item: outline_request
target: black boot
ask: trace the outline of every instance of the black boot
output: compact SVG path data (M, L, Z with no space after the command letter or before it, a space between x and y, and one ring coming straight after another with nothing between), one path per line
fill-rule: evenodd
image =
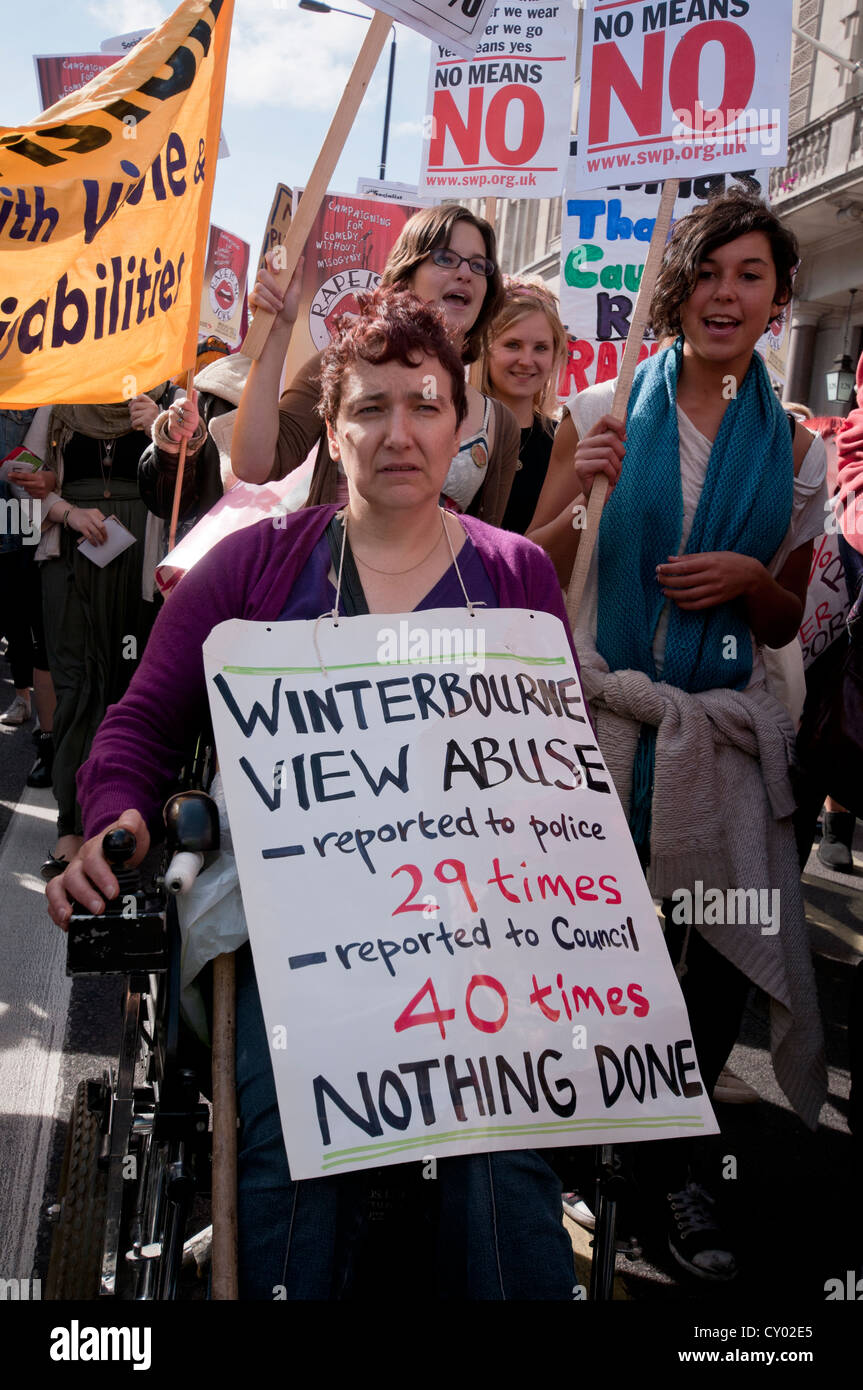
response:
M823 830L822 839L817 851L817 856L824 865L834 870L853 871L853 860L851 850L855 826L855 815L849 812L825 812L823 818Z
M36 744L38 756L26 779L27 787L42 788L50 787L52 783L52 770L54 755L54 747L51 733L40 733L33 738Z

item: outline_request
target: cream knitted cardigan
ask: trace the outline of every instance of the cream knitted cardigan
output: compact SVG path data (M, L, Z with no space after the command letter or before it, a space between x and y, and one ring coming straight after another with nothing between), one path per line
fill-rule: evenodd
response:
M828 1088L823 1037L810 951L791 816L795 805L788 774L794 731L786 710L764 690L716 689L693 695L632 670L610 673L589 632L580 627L574 634L584 688L595 722L600 746L625 810L629 806L633 763L641 722L657 726L656 754L648 883L655 897L668 898L681 888L692 892L697 879L707 888L779 889L779 931L763 935L759 925L696 925L701 935L769 996L772 1062L777 1080L796 1112L814 1129Z

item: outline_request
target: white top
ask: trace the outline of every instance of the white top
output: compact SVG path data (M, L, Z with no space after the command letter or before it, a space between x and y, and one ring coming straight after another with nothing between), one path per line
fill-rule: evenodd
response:
M794 482L791 522L783 540L767 569L773 578L778 575L792 551L823 533L825 520L827 458L823 439L814 435ZM712 444L695 426L678 405L677 411L680 451L683 522L679 554L683 553L689 537L706 475ZM589 388L570 399L568 407L580 439L584 437L603 415L611 412L616 381L611 380ZM597 623L598 546L594 549L578 620L580 626L586 627L595 639ZM658 674L661 679L671 600L664 604L652 648ZM753 667L748 689L764 685L765 673L763 656L753 634Z

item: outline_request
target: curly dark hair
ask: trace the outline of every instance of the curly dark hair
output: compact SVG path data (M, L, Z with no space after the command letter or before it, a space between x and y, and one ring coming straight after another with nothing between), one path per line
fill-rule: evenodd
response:
M463 363L449 335L446 323L440 311L408 291L379 288L370 294L358 294L359 316L345 316L336 322L336 335L322 353L320 377L321 394L317 409L324 420L334 425L340 407L343 377L346 371L359 360L379 365L395 360L407 366L418 366L426 355L436 358L451 380L457 427L461 425L467 413L466 385Z
M495 264L494 274L488 278L485 295L477 320L465 336L462 354L464 363L471 363L479 357L484 349L487 326L503 306L504 295L502 274L497 262L495 233L490 223L476 216L460 204L449 203L420 210L407 222L389 256L381 280L381 287L390 288L409 280L417 266L435 249L448 246L455 225L462 220L475 227L482 235L487 258Z
M650 323L657 339L679 336L681 329L680 310L695 289L700 265L717 248L750 233L761 231L769 240L777 281L775 302L783 306L791 300L793 272L800 258L796 237L758 197L740 188L733 188L707 201L674 225L650 305Z

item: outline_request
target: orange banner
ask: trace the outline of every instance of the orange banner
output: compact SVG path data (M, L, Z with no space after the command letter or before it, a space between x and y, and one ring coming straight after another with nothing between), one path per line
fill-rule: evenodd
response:
M185 0L165 23L137 45L127 57L20 129L0 128L0 407L16 408L55 403L111 403L127 399L194 364L200 304L234 0Z

